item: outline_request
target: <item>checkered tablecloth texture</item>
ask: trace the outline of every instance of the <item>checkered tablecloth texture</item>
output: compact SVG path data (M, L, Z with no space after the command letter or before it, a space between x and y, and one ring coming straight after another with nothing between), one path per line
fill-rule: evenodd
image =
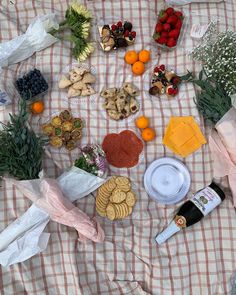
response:
M162 246L156 244L154 238L167 224L173 216L175 210L179 205L166 206L157 203L148 197L143 186L143 174L148 165L157 158L164 156L175 156L162 145L162 137L170 116L193 115L206 136L209 132L197 111L193 101L195 90L191 84L183 85L177 98L172 100L151 100L147 91L150 72L157 63L162 63L173 67L181 74L189 70L199 71L200 65L192 62L187 54L194 45L188 35L193 22L200 22L207 19L218 19L221 29L229 28L236 29L236 2L232 0L216 4L194 4L181 7L187 16L186 33L182 43L177 50L167 52L158 50L151 40L157 13L164 5L163 1L129 0L109 1L94 0L83 2L94 14L92 38L95 42L96 51L87 62L96 69L98 91L105 87L121 86L123 81L133 81L141 90L141 114L148 116L157 133L156 140L145 145L144 155L138 166L131 169L110 169L110 174L120 174L129 176L135 185L138 195L138 201L131 216L121 221L111 222L97 215L94 204L95 193L77 202L77 206L90 216L97 216L106 234L105 242L101 244L89 242L83 244L78 242L75 230L51 221L46 230L51 233L50 242L45 252L19 264L9 267L0 267L0 295L34 295L38 294L55 295L120 295L124 294L181 295L223 295L230 294L232 277L236 268L236 218L230 194L223 203L201 222L177 234ZM107 133L128 128L137 131L133 121L115 122L107 119L101 108L99 95L93 99L85 101L68 100L65 92L58 89L58 79L63 69L73 61L71 54L71 44L67 42L58 42L53 46L35 54L27 60L4 69L1 77L3 86L11 92L15 104L0 110L0 121L8 121L8 112L17 111L17 94L10 85L15 78L31 66L40 69L49 82L50 90L44 98L46 108L42 118L37 117L31 118L31 125L37 132L42 121L63 109L70 109L84 118L87 127L82 143L93 142L101 143ZM145 75L141 77L134 77L129 66L123 62L124 51L105 53L100 49L97 40L97 32L96 25L103 20L107 21L130 20L138 34L134 48L138 50L145 48L152 50L152 61L148 63ZM57 13L57 17L61 21L69 2L61 0L10 1L2 0L0 4L0 43L22 34L35 16L52 12ZM0 231L29 208L30 202L11 183L3 182L0 192ZM192 177L191 190L188 195L210 183L212 176L212 168L208 144L183 161L189 169ZM72 165L75 154L47 149L44 164L45 171L51 177L56 177L66 168ZM227 181L222 181L223 186L227 187Z

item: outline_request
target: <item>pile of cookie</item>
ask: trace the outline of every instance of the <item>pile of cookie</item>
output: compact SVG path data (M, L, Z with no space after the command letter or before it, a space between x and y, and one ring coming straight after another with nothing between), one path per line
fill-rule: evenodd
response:
M105 99L105 103L103 104L103 108L106 110L109 117L115 120L121 120L130 116L138 111L140 107L138 102L136 98L140 93L139 89L133 84L127 82L122 84L124 85L120 88L108 88L102 91L100 95Z
M106 183L99 187L96 198L96 209L99 215L107 218L111 220L122 219L126 217L131 214L137 198L135 194L131 189L131 183L129 178L121 176L112 176Z
M63 75L60 80L59 83L59 87L60 89L64 89L69 87L68 92L68 98L71 98L79 96L88 96L96 93L92 86L90 85L96 82L96 80L95 76L91 74L89 70L82 67L75 67L71 69L67 75Z

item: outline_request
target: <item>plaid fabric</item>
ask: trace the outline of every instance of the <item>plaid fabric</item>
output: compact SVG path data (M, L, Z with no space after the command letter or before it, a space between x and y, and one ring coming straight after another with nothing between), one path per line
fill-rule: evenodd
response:
M198 71L201 65L193 63L186 53L193 45L189 37L191 23L218 17L220 28L236 28L236 5L234 0L230 0L217 4L197 4L187 5L181 8L189 16L185 37L181 46L176 50L169 52L159 51L150 38L153 32L157 13L164 4L163 1L134 0L102 1L86 1L85 5L94 13L94 21L93 40L97 38L96 24L104 20L131 20L138 35L134 48L138 50L143 48L152 50L152 61L147 64L148 69L143 77L132 77L130 66L123 62L124 51L103 54L96 42L96 51L88 61L96 69L98 81L97 85L99 91L105 86L120 86L123 81L132 81L142 90L141 99L141 113L151 118L151 123L157 132L157 139L147 144L140 164L132 169L111 169L109 174L120 174L129 176L135 185L139 197L132 216L120 221L112 222L98 216L106 235L105 243L99 244L90 242L83 244L78 242L76 232L72 229L51 221L46 230L51 233L50 242L45 252L23 263L0 269L0 294L7 295L39 294L56 295L124 294L183 295L221 295L230 294L232 276L236 267L236 219L230 193L223 203L201 222L177 234L162 246L157 245L154 238L167 224L173 218L173 213L179 205L166 206L157 203L148 197L143 186L143 174L148 165L155 159L164 156L175 156L161 144L164 130L171 116L193 115L207 136L208 132L193 102L195 91L191 84L181 86L181 92L177 98L172 100L151 100L147 92L150 72L157 62L175 67L182 75L187 69ZM86 122L86 133L82 142L101 142L106 134L113 131L117 132L125 128L136 129L133 121L117 123L107 119L101 108L101 102L98 96L91 100L79 102L68 100L64 91L59 91L57 84L59 76L63 69L72 62L71 51L71 44L67 42L58 42L53 46L35 54L30 58L18 64L10 66L2 72L2 83L14 98L14 104L4 109L0 109L0 120L7 120L9 111L17 111L16 94L11 82L32 65L40 69L49 82L50 92L44 97L46 108L42 118L36 117L31 119L31 126L38 132L41 123L54 113L66 108L83 117ZM55 12L61 20L69 2L60 0L28 1L2 1L0 6L0 17L1 21L0 40L6 41L24 32L32 19L37 15ZM0 231L26 210L31 204L11 183L4 182L0 190ZM188 195L210 183L212 176L212 168L208 146L206 144L202 149L183 160L191 172L192 181L191 190ZM48 149L44 164L45 171L51 177L55 177L72 164L75 154L71 155L64 151L57 152ZM78 207L92 217L96 215L94 203L95 195L90 195L77 202ZM222 181L223 186L227 187L227 181Z

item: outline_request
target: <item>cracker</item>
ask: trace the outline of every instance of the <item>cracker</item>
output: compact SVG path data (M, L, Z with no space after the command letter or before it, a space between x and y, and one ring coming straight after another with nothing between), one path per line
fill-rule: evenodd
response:
M131 190L131 186L129 182L128 184L118 184L117 187L122 190L122 191L127 193L128 192Z
M126 196L126 200L125 200L128 206L133 207L136 202L136 198L135 194L131 191L129 192L128 192Z
M106 209L106 214L107 216L110 220L114 220L116 217L116 210L113 204L109 203Z
M120 176L116 178L115 181L117 185L125 185L130 184L130 182L129 178L121 176Z
M105 210L101 210L100 208L96 206L96 210L99 215L103 217L106 217L106 211Z
M119 203L123 202L126 198L126 193L121 190L116 188L113 192L111 196L110 197L110 201L113 203Z
M130 215L132 213L133 209L132 208L134 207L128 206L128 215Z

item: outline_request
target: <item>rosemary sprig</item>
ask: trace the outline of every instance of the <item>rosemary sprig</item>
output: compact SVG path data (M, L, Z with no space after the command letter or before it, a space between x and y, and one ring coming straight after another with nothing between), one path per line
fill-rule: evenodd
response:
M28 115L26 105L26 101L22 98L19 103L19 114L10 115L10 121L6 124L0 122L3 128L0 132L0 142L1 146L0 153L0 177L7 175L16 178L20 180L25 180L38 178L38 175L42 168L42 160L44 149L46 142L42 137L36 135L33 131L28 128L27 123Z

